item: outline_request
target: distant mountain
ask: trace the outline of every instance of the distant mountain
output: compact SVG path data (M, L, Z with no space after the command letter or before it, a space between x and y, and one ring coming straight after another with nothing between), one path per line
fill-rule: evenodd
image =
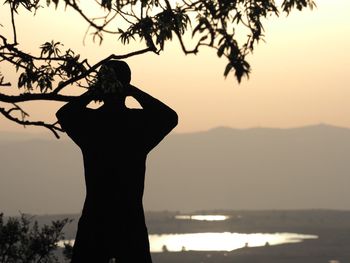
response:
M298 128L284 129L257 128L241 130L222 127L203 132L169 135L148 157L144 204L147 210L155 210L188 211L214 209L304 209L311 208L350 209L350 161L350 129L342 128L326 125L317 125ZM40 214L46 213L51 214L80 212L84 195L83 167L80 149L67 139L58 140L45 138L6 139L7 134L0 134L0 210L8 214L18 214L18 211Z

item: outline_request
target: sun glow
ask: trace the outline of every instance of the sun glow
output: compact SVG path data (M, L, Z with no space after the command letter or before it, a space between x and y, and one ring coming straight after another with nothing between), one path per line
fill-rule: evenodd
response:
M283 128L322 123L350 127L350 106L350 91L347 78L350 65L350 53L347 49L350 45L350 0L336 0L332 1L316 0L317 7L313 10L294 11L287 17L283 14L278 18L273 17L264 22L265 34L265 43L261 42L249 60L252 67L251 77L238 85L230 75L226 81L222 75L226 63L226 59L218 59L215 52L205 48L201 49L197 56L185 56L181 51L177 41L167 44L162 55L147 54L127 60L133 70L133 83L168 104L178 112L180 119L176 132L189 132L205 130L218 126L226 126L239 128L262 127L279 127ZM53 40L63 42L64 48L71 48L84 58L88 58L91 64L111 54L123 54L145 47L136 42L125 46L118 42L115 36L107 36L100 47L98 43L93 43L92 36L88 35L84 45L83 40L88 24L69 8L65 12L63 5L55 11L54 7L39 10L36 16L21 11L15 18L21 49L37 55L39 46L46 41ZM33 119L52 118L56 108L43 111L43 105L33 104ZM2 32L8 31L9 40L12 36L9 15L5 6L0 9ZM10 82L17 83L15 72L11 67L2 66L0 70ZM1 130L21 129L0 117ZM93 8L88 9L88 16L92 15ZM279 6L282 0L277 0Z

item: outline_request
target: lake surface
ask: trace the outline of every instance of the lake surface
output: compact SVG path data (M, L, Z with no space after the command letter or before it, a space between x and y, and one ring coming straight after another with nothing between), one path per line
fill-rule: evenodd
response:
M174 234L149 235L150 247L151 252L160 252L169 251L173 252L190 250L193 251L230 251L247 246L252 247L258 247L268 245L275 245L301 242L306 239L317 239L318 237L314 235L306 235L294 233L256 233L250 234L223 232L210 232L208 233L196 233ZM58 245L63 247L65 241L61 241ZM75 240L70 240L71 244L73 244Z
M226 220L230 218L230 216L224 215L177 215L176 214L175 219L182 220L189 220L206 221L222 221Z
M316 239L319 237L315 235L307 235L295 233L253 233L247 234L243 233L221 232L206 232L202 233L192 233L170 234L155 234L149 235L151 253L168 251L172 252L185 251L230 251L245 247L259 247L269 245L276 245L301 242L307 239ZM181 220L214 221L222 221L230 219L233 216L223 215L176 215L174 219ZM64 242L69 242L73 244L74 240L64 241L60 241L58 245L64 247ZM241 216L237 214L236 218L241 218Z
M275 245L301 242L306 239L315 239L319 237L312 235L305 235L293 233L257 233L249 234L224 232L220 233L214 232L209 233L199 233L177 234L150 235L151 252L174 251L184 251L188 250L197 251L230 251L247 246L252 247L256 247L268 245Z

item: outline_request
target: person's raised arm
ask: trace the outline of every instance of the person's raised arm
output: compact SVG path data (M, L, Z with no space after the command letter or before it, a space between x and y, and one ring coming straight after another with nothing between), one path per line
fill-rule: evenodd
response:
M147 125L146 130L148 134L147 137L149 141L149 148L151 149L159 143L178 123L178 116L176 112L168 106L159 100L144 92L134 86L130 85L128 95L133 97L139 102L147 116L146 125Z
M56 112L56 116L57 118L60 122L66 118L67 117L72 117L77 115L86 110L86 106L90 103L93 98L92 94L89 90L81 95L73 99L64 105Z
M130 85L130 88L129 95L135 98L140 104L144 110L150 113L151 117L159 118L160 116L163 123L164 125L168 125L170 130L174 128L177 125L178 121L178 116L176 112L168 106L159 100L155 98L143 91L134 86Z
M81 143L84 132L84 129L86 125L86 114L88 110L86 107L93 99L94 97L90 91L88 91L73 99L64 105L56 112L56 116L60 125L65 131L78 145Z

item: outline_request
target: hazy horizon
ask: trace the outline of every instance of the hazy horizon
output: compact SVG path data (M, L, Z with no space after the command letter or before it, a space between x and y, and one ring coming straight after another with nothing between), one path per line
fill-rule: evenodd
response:
M308 209L333 209L346 210L350 209L349 203L350 193L346 187L350 184L348 160L350 153L350 129L324 125L316 125L290 129L257 128L241 130L219 127L203 132L174 134L170 135L148 156L144 200L145 211L179 211L186 212L202 210L224 210L241 209L245 210ZM41 135L23 136L25 134L5 134L0 133L1 154L0 165L2 169L0 180L0 208L15 215L17 210L30 211L36 214L50 213L80 213L85 191L82 158L79 148L70 140L57 140L49 134L45 138Z
M237 127L226 125L219 125L203 129L187 131L174 131L170 134L177 134L179 135L184 134L188 134L206 132L213 130L220 129L226 129L240 130L245 131L243 130L258 129L276 129L283 130L296 129L321 126L326 126L338 128L343 129L350 129L350 127L335 124L320 122L318 123L313 123L291 126L284 127L272 126L257 126L241 127ZM41 135L50 137L55 138L52 132L44 128L40 127L34 127L38 129L27 129L33 127L21 127L21 125L18 125L17 129L13 130L9 129L10 130L3 129L2 130L0 126L0 133L17 134L26 134L34 136ZM59 133L60 137L64 137L69 139L65 133Z

